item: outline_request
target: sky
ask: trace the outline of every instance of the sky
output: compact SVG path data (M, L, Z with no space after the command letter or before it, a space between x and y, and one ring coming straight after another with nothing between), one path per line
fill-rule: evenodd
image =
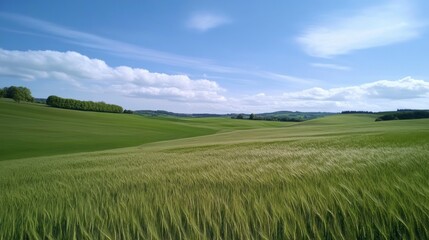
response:
M46 98L50 95L83 100L102 101L119 105L132 110L163 110L187 113L258 113L284 110L297 111L322 111L335 112L347 110L385 111L407 108L429 109L429 16L429 2L425 0L367 0L343 1L339 0L265 1L250 0L225 1L186 0L176 1L111 1L107 0L37 1L0 0L0 87L15 85L29 87L34 97Z

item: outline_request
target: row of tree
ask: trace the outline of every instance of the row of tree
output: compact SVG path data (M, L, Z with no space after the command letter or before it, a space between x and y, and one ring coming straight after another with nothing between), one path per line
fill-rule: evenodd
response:
M32 102L34 101L34 97L33 99L30 89L27 89L29 88L18 86L20 87L15 86L11 86L9 87L5 87L1 89L0 90L0 98L10 98L18 102L24 101L25 102Z
M376 119L376 121L380 121L397 120L414 119L429 118L429 111L423 110L417 110L411 111L407 110L409 111L400 111L396 113L388 114L381 116Z
M69 109L87 111L105 112L116 113L122 113L124 109L120 106L112 104L107 104L103 102L83 101L73 99L69 99L63 98L56 96L49 96L46 101L46 104L53 107Z
M342 111L341 114L373 114L373 112L371 111Z
M242 119L255 120L274 121L294 122L300 122L304 121L304 119L285 116L274 116L256 115L252 113L248 116L248 117L243 114L239 114L230 118L235 119Z

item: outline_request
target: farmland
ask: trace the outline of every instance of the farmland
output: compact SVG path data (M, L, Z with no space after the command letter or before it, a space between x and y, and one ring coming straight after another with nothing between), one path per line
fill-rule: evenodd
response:
M152 118L121 114L83 112L49 108L42 105L24 104L2 101L0 106L1 124L0 199L0 239L292 239L429 239L429 123L428 119L375 122L377 115L361 114L335 115L298 123L287 123L209 118L196 119Z

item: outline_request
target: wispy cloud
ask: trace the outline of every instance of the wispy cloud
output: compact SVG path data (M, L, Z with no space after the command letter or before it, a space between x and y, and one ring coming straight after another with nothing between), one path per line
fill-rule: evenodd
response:
M347 66L345 66L334 64L318 63L311 63L311 66L319 68L324 68L336 70L346 71L351 70L351 68Z
M192 29L195 29L202 32L215 28L228 23L230 22L230 19L224 16L211 13L195 13L189 18L187 22L187 26Z
M254 73L261 77L273 80L280 81L286 81L286 82L302 84L302 85L313 84L319 81L320 80L314 79L310 79L299 77L283 74L265 71L260 71L256 73Z
M389 1L386 5L373 7L356 12L350 16L337 17L309 27L297 38L298 42L310 56L329 58L337 55L346 54L356 50L377 47L406 41L418 37L423 24L419 22L409 1Z
M94 49L101 50L106 53L127 58L140 59L172 66L177 66L225 74L233 74L246 76L254 78L287 81L298 83L308 83L308 80L298 77L275 73L271 73L260 70L255 71L232 66L221 65L210 59L189 57L142 47L127 43L72 29L49 22L22 15L0 12L0 18L15 22L36 32L6 29L9 31L13 31L27 34L58 38L63 41L72 44ZM225 17L224 21L227 21ZM288 76L288 78L283 77Z
M233 70L232 68L215 64L211 60L178 55L146 48L123 42L102 37L92 34L75 30L49 22L21 15L0 12L0 17L13 21L31 29L49 34L54 37L58 37L64 41L69 43L86 47L105 51L120 56L136 58L169 65L181 66L199 68L219 72L229 72Z
M57 80L65 82L79 88L84 88L89 85L91 88L104 89L104 91L111 91L126 96L161 99L175 101L200 102L222 102L226 100L222 94L225 90L220 87L215 81L204 79L192 79L186 75L173 75L162 73L151 72L145 69L139 68L133 68L126 66L112 67L108 65L102 60L90 58L77 52L39 51L12 51L0 49L0 76L5 76L28 80Z

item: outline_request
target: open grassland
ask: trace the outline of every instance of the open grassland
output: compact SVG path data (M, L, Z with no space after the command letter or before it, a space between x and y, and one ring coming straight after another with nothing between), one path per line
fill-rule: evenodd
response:
M265 239L429 239L429 120L374 122L374 115L338 115L279 128L227 131L212 135L153 143L135 147L88 153L0 161L0 239ZM207 127L217 131L218 124L232 124L221 119L202 120ZM239 121L245 124L259 123L251 121Z
M239 121L225 118L220 121L215 118L198 119L184 118L151 118L125 114L116 114L76 111L54 108L39 104L16 103L9 99L0 99L0 160L71 153L84 152L134 146L150 142L190 137L242 129L248 129L264 127L280 127L288 125L276 122L266 122L254 123L247 121Z

